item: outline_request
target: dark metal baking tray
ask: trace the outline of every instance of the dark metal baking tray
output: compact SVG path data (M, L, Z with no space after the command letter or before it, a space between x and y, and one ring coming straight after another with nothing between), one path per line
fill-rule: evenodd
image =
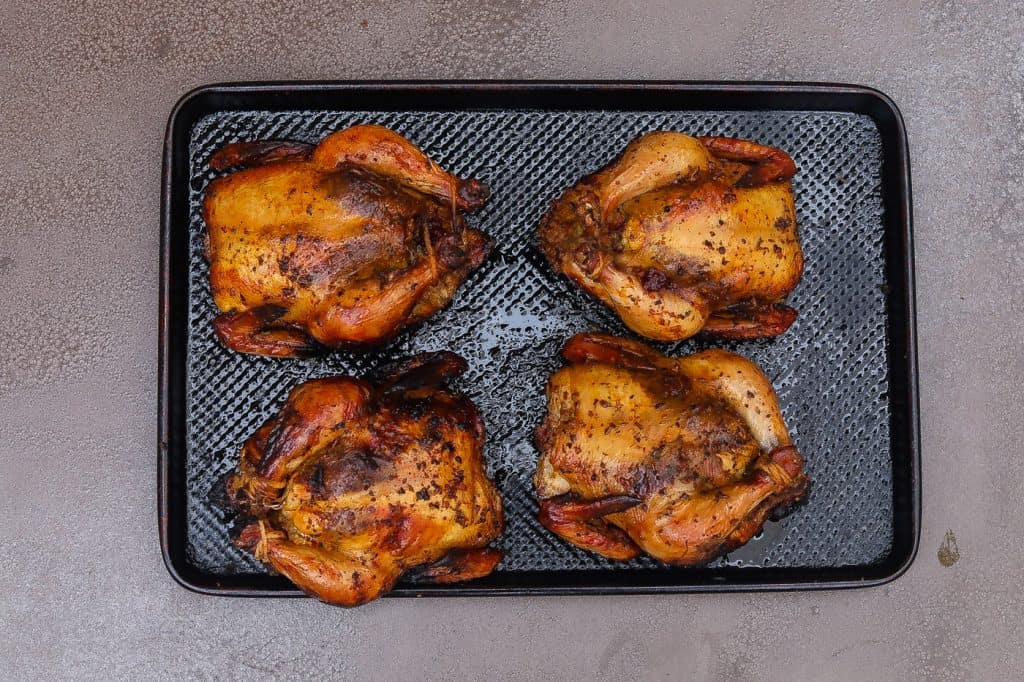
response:
M181 98L169 119L164 156L161 273L159 441L159 521L162 550L169 572L185 587L207 593L254 596L299 594L293 587L229 544L230 517L217 501L223 475L235 465L240 442L281 403L288 389L309 377L341 373L366 374L385 361L421 350L447 348L467 356L472 370L457 384L479 405L489 433L485 456L505 499L507 528L499 543L508 554L490 578L456 585L399 584L394 596L621 593L828 588L881 584L902 574L917 553L920 491L910 179L906 136L900 114L890 98L870 88L824 83L400 83L275 83L211 85ZM669 568L648 559L616 564L566 544L539 526L530 478L535 460L531 431L542 416L545 378L559 363L558 350L571 333L593 329L629 334L613 315L551 271L537 252L534 229L550 201L566 186L615 157L633 136L655 128L744 137L784 148L801 168L794 184L807 264L804 279L789 301L801 312L793 328L776 340L725 344L759 362L772 379L814 483L810 501L743 548L702 568ZM206 162L213 149L233 140L292 138L313 141L356 122L381 123L402 132L447 168L464 177L484 178L494 190L490 203L470 220L496 238L498 252L463 285L449 308L372 354L338 353L310 360L275 360L228 352L213 340L206 264L201 253L200 195L214 174ZM714 343L699 339L661 348L672 353L689 352Z

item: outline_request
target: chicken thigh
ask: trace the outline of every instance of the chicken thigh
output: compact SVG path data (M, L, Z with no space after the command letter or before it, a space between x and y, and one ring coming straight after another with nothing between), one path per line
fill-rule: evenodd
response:
M678 359L665 357L638 342L602 335L580 334L570 340L562 353L570 364L553 374L547 388L548 412L536 435L541 454L534 480L540 504L540 521L546 528L574 544L612 559L628 560L644 552L664 562L684 566L702 564L749 541L769 517L804 497L808 484L801 455L791 443L773 389L764 374L750 361L724 350L708 350Z
M541 248L551 264L615 311L630 329L648 338L665 341L679 341L702 331L726 338L754 338L781 334L795 320L796 311L781 302L799 282L803 267L790 180L797 167L784 151L741 140L718 137L694 138L678 132L652 132L633 141L615 162L566 191L551 207L540 228Z
M480 181L460 179L444 171L405 138L381 126L359 125L330 135L314 147L300 143L267 141L229 144L210 158L213 169L249 166L211 182L203 202L212 295L222 313L214 321L215 332L225 346L241 352L283 357L306 355L321 349L371 344L386 339L444 307L470 272L481 264L491 249L489 237L465 224L462 213L482 207L489 191Z
M465 360L451 352L421 354L405 362L376 385L349 376L311 380L293 389L281 411L262 425L243 447L239 469L227 479L228 497L251 522L242 529L235 542L311 595L333 605L359 606L389 590L404 573L414 570L420 578L435 582L454 582L488 575L501 559L501 552L486 546L503 532L502 504L497 489L487 476L482 458L483 426L473 403L443 386L444 380L466 371Z

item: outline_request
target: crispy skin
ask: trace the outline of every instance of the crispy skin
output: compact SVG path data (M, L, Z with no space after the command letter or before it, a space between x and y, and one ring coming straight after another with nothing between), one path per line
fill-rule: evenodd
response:
M213 181L204 196L203 215L207 226L211 291L222 314L215 322L215 332L224 345L240 352L285 357L306 355L326 349L379 343L446 306L465 277L485 260L493 244L486 235L466 225L462 213L481 207L488 191L480 181L460 179L445 172L406 139L383 127L363 125L332 134L315 147L293 142L261 141L227 145L210 158L213 168L245 167Z
M778 149L732 138L694 138L677 132L653 132L635 139L613 164L583 179L554 202L540 228L541 247L551 265L617 312L627 326L647 338L666 341L683 340L701 331L730 338L752 338L779 335L795 320L796 312L780 303L799 282L803 267L790 179L797 170L790 156Z
M547 389L548 411L536 435L541 454L534 480L540 502L540 521L548 529L574 544L613 559L628 559L644 552L664 562L685 566L702 564L750 540L773 512L804 498L808 485L800 453L792 446L773 389L764 374L750 361L724 350L708 350L678 359L665 357L641 343L599 334L581 334L570 339L562 353L569 364L551 376Z
M482 458L483 425L471 401L443 387L444 380L465 370L465 361L450 352L418 355L375 385L349 376L311 380L293 389L280 413L268 420L244 445L238 471L227 479L229 500L251 520L235 541L308 593L332 604L355 607L388 591L404 572L415 569L421 577L445 583L489 575L501 558L500 551L486 547L503 529L502 503L496 488L486 475Z

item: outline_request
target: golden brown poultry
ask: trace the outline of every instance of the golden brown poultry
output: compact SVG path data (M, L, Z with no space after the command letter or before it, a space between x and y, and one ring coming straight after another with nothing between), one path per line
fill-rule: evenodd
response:
M566 191L553 205L540 227L541 248L552 265L617 312L627 327L648 338L666 341L682 340L702 331L728 338L753 338L781 334L795 319L797 311L780 303L800 280L803 264L790 181L797 167L784 151L742 140L719 137L694 138L678 132L653 132L635 139L615 162Z
M213 323L218 338L228 347L242 352L283 357L310 354L323 346L340 347L379 342L444 307L470 271L481 265L492 247L488 236L465 225L462 212L478 209L487 197L487 187L477 180L461 180L440 168L409 141L387 128L361 124L330 135L314 147L301 143L268 141L228 144L210 158L213 169L250 166L213 181L204 195L203 214L207 227L211 291L221 313Z
M541 454L534 480L540 503L540 521L545 527L574 544L613 559L630 559L644 552L664 562L679 565L698 565L747 542L770 516L804 497L808 484L800 453L792 446L772 386L756 365L734 353L710 349L677 360L663 356L641 343L605 335L583 334L572 337L562 352L570 364L553 374L547 388L548 412L536 435Z
M238 472L227 478L228 496L251 522L243 528L235 541L309 594L331 604L354 607L387 592L404 573L414 569L421 578L436 582L454 582L488 575L501 559L501 551L485 547L503 530L502 504L497 489L487 476L482 459L483 425L471 401L443 386L444 380L466 371L465 360L451 352L424 353L405 362L376 385L349 376L311 380L293 389L280 413L266 422L244 445Z

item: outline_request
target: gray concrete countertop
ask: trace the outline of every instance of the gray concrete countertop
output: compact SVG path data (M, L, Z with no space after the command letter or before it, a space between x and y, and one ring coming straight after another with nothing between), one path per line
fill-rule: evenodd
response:
M0 182L0 678L187 679L311 678L438 679L1019 679L1024 667L1024 563L1022 556L1024 301L1018 284L1024 270L1024 5L1008 0L965 9L955 2L718 3L710 10L669 3L500 2L307 3L223 0L202 11L195 2L16 2L0 8L0 142L10 165ZM175 585L161 563L156 526L156 379L159 186L162 138L167 115L180 94L203 83L234 79L625 78L814 80L862 83L883 89L902 107L909 132L914 177L922 403L924 515L920 554L908 574L884 588L815 593L382 601L348 612L305 600L243 600L198 596ZM937 556L948 530L956 535L960 559L948 567Z

